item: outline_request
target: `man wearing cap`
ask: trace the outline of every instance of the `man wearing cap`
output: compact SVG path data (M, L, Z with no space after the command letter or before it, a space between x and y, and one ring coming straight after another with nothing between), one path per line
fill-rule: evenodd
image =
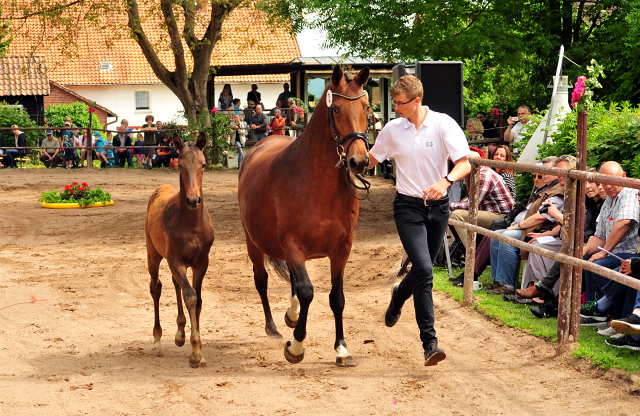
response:
M266 130L268 122L268 118L266 114L264 114L262 106L259 103L255 108L256 113L251 117L250 126L251 130L255 133L254 139L256 143L257 143L268 135Z
M503 178L492 169L485 166L481 166L477 188L479 193L478 198L478 203L477 226L489 229L493 221L502 218L513 209L515 201L509 189L504 182ZM467 223L469 218L469 199L458 202L452 202L449 204L452 211L451 219ZM466 249L468 244L467 235L467 230L462 228L454 227L455 230ZM472 154L471 157L479 157L484 158L484 153L479 149L471 147ZM464 179L468 185L469 175Z
M394 217L401 242L412 263L412 268L402 281L393 286L390 303L385 314L385 324L389 327L395 326L400 317L402 307L407 299L413 296L416 319L424 352L425 366L432 366L447 358L444 350L439 347L434 325L435 321L432 293L433 281L433 259L437 256L443 241L449 217L448 190L453 183L468 175L471 167L467 159L470 152L464 133L452 118L421 105L423 94L422 82L414 76L406 75L396 81L390 91L395 112L399 117L389 122L382 130L370 152L369 170L387 158L394 158L397 169L396 194L393 204ZM455 167L448 173L448 157L452 159Z
M60 142L53 137L53 131L49 129L46 132L46 138L42 141L41 145L43 149L43 153L40 157L40 161L45 165L47 169L52 168L56 168L62 160L60 156Z

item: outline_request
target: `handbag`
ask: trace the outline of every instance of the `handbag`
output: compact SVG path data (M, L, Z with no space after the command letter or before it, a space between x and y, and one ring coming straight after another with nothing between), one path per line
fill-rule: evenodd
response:
M502 218L493 221L489 229L492 231L503 230L501 229L506 229L511 225L514 220L522 211L526 210L526 207L522 203L518 202L514 206L512 210Z

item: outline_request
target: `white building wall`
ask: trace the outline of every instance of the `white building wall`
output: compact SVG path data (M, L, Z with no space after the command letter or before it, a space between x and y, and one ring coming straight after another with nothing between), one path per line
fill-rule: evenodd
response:
M133 85L64 85L69 89L94 101L98 104L118 114L118 126L121 119L128 119L130 126L140 126L145 123L144 119L146 115L152 114L156 120L165 121L177 118L178 111L183 110L181 102L164 84L135 84ZM283 90L282 83L257 83L263 102L268 109L274 106L278 96ZM251 84L231 83L231 87L234 98L241 99L241 107L245 108L247 104L247 94L251 89ZM150 110L135 110L135 95L136 91L149 91ZM224 83L215 83L216 100L222 90ZM107 122L112 122L116 118L110 118Z

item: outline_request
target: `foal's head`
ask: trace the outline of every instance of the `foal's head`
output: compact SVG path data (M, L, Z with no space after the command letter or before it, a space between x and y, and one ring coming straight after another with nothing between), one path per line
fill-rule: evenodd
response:
M174 132L173 141L173 145L179 152L179 161L181 190L186 196L186 204L191 209L197 209L200 205L202 201L202 179L206 161L203 152L206 145L206 135L201 131L195 143L191 141L183 143L178 134Z
M331 82L327 87L323 101L330 106L328 110L334 121L338 136L343 143L341 143L346 152L346 167L354 174L362 174L369 162L368 147L368 137L365 133L367 129L367 112L369 108L369 96L363 88L369 77L369 68L365 67L353 78L347 73L343 72L340 67L336 65L331 78ZM362 132L361 138L347 137L350 133ZM332 90L332 100L327 100L328 90ZM332 131L332 136L336 133Z

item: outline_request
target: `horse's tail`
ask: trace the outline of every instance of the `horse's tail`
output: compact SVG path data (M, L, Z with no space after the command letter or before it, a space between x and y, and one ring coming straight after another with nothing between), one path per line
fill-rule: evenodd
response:
M289 269L285 261L281 260L273 259L275 258L268 257L268 261L269 263L273 268L279 276L288 282L290 282L290 276Z

